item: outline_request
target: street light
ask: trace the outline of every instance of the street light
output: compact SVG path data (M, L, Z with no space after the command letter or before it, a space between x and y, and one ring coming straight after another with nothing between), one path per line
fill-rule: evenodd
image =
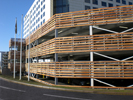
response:
M15 39L14 43L15 41L14 50L14 79L15 77L15 70L16 58L16 49L15 51L16 47L16 40L17 28L17 19L16 17L15 29Z
M29 19L30 23L29 24L29 45L28 58L28 81L30 81L30 77L29 79L30 73L30 33L31 21L31 13L30 11Z
M22 62L21 64L22 60L22 33L23 21L23 16L22 14L21 25L21 41L20 54L20 81L21 79L21 75L22 69L21 71L22 67Z

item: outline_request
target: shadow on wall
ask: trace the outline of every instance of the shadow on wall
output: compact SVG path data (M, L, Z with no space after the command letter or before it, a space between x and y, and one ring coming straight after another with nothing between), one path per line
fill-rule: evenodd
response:
M7 68L3 68L2 71L2 75L5 75L12 76L10 69Z

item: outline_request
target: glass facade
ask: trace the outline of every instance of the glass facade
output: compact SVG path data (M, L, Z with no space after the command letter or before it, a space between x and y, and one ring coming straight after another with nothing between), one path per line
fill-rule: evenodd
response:
M53 13L56 14L56 13L60 13L69 12L69 5L68 0L54 0L54 4L53 2L54 6Z

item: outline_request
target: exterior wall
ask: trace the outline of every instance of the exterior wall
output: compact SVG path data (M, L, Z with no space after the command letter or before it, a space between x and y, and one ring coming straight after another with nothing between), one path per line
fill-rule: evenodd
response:
M1 64L2 68L7 68L8 66L8 52L1 52Z
M76 3L75 0L69 0L69 10L70 12L75 11L85 10L84 9L84 0L76 0Z
M15 39L13 38L11 38L9 42L9 50L10 50L8 54L8 62L9 60L8 65L8 70L9 68L12 73L14 66L14 49L16 50L16 55L15 59L16 57L16 62L15 67L16 65L15 69L18 73L20 70L20 50L21 44L20 46L21 42L21 39L19 38L16 39L16 43L16 48L14 48L14 42ZM23 38L22 43L22 48L23 46L22 51L22 72L25 71L25 41Z

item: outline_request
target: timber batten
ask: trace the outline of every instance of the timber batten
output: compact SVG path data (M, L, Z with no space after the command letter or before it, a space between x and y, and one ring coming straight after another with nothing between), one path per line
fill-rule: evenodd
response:
M36 59L36 61L31 61L30 66L30 73L33 73L52 77L61 78L85 78L92 79L90 78L105 79L133 79L133 58L132 54L133 46L133 30L132 26L133 18L133 5L128 5L124 6L106 8L92 9L88 10L72 12L56 14L53 16L45 23L30 35L30 45L34 45L30 50L30 59L32 60ZM28 47L29 43L29 39L27 36L26 41L27 48ZM92 26L93 30L92 35L88 26ZM26 52L26 58L28 59L29 50L27 49ZM95 55L93 56L94 60L90 58L92 51ZM28 62L25 64L26 68L26 72L28 72ZM55 36L55 31L53 30L58 30L58 36ZM44 62L44 59L50 59L50 62ZM39 62L38 58L43 59L43 62ZM54 57L56 53L60 56ZM56 57L59 59L56 61ZM34 42L38 41L37 44ZM99 52L98 53L93 52Z

